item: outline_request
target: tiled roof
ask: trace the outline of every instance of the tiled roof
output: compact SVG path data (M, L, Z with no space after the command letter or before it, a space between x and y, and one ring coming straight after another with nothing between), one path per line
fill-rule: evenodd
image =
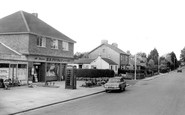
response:
M12 14L5 17L1 19L0 20L0 34L7 34L30 33L43 36L55 38L62 39L62 40L70 42L75 43L75 41L71 39L57 30L41 20L32 14L23 11L19 11L17 12Z
M108 63L110 64L108 65L119 65L110 59L106 58L105 58L101 58Z
M75 60L74 63L77 64L90 64L93 60L94 62L94 59L84 58L80 58L82 59Z
M94 51L100 47L104 45L110 48L120 54L123 54L130 55L126 53L117 47L114 46L109 44L101 44L101 45L97 47L91 51L90 50L89 54Z

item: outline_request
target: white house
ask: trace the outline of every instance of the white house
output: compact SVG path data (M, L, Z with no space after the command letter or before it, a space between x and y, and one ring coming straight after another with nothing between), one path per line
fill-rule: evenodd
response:
M95 60L90 63L91 66L97 69L111 69L112 70L116 73L118 73L118 64L113 61L112 60L107 58L102 58L100 55L99 57L95 59Z

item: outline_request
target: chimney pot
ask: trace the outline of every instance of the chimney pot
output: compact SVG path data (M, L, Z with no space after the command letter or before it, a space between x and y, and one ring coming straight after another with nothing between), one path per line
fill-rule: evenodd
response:
M33 13L31 14L38 18L38 13Z
M101 40L101 44L108 44L108 40Z
M118 47L118 44L116 43L112 43L112 46L117 47Z

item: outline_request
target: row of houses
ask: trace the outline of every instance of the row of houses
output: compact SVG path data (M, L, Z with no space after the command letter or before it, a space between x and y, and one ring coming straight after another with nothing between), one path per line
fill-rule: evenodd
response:
M91 51L87 54L86 58L82 58L74 61L74 63L77 67L78 68L93 69L91 68L98 69L110 69L115 71L115 73L118 73L118 68L125 69L126 69L129 64L129 54L125 53L125 52L118 48L118 44L116 43L109 44L108 41L109 40L102 40L100 45Z
M126 69L130 64L129 58L129 54L125 53L125 52L118 48L118 44L116 43L109 44L107 40L102 40L101 44L88 53L88 58L81 59L77 60L74 60L74 44L77 42L68 37L54 28L38 18L38 13L28 13L23 11L19 11L0 19L0 79L5 79L18 80L22 82L22 84L27 84L28 81L39 82L43 82L47 80L63 80L65 75L65 70L67 66L71 64L75 65L79 68L110 69L114 70L116 74L118 72L118 68L122 69Z

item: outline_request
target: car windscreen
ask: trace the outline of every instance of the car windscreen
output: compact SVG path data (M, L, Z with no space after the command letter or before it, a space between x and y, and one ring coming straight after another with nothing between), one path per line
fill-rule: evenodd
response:
M120 79L118 78L111 78L111 80L110 78L108 82L111 83L115 83L120 82Z

